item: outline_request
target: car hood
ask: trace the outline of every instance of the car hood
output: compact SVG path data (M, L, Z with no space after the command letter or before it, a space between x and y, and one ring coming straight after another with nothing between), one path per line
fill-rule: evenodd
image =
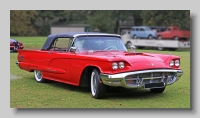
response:
M100 52L96 52L88 53L86 54L90 57L97 58L109 59L107 60L114 61L121 60L126 61L131 64L135 63L146 62L164 62L164 60L158 56L152 54L144 53L132 53L128 52L112 51L104 51Z

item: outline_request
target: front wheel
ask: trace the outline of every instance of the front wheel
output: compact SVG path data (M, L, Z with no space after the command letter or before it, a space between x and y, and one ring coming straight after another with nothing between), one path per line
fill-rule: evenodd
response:
M165 87L161 88L155 88L149 90L153 93L163 93L165 89Z
M42 78L42 71L36 70L34 70L34 74L35 78L36 81L42 83L46 81L46 80Z
M93 98L100 99L104 97L105 97L106 93L106 87L101 81L99 71L96 69L94 69L91 74L91 93L93 97Z

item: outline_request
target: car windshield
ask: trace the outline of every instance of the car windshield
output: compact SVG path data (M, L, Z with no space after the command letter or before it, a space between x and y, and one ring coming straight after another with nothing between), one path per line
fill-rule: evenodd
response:
M74 43L73 46L74 47L76 47L78 51L79 50L96 51L112 51L110 50L115 51L127 51L127 50L121 39L117 37L108 37L102 36L104 37L91 36L93 37L80 37L76 38Z

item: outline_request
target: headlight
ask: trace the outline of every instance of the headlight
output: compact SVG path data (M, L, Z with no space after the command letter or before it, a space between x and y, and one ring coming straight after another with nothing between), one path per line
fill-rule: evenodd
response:
M174 61L172 59L169 64L169 66L174 66Z
M124 62L119 62L119 68L122 69L125 67L124 64Z
M115 62L113 64L112 62L112 67L115 71L118 67L118 64Z
M178 60L175 61L175 66L179 66L180 65L180 61Z

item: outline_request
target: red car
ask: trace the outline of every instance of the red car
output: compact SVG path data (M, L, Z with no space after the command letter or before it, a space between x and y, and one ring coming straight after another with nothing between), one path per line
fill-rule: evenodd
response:
M22 43L12 38L10 38L10 52L17 52L18 49L23 49L24 47Z
M169 26L171 27L167 27L165 31L157 33L157 38L160 39L170 39L177 40L181 39L188 40L190 37L190 31L188 30L181 30L180 27L176 26Z
M180 68L180 57L174 55L168 54L161 54L134 52L128 52L123 43L121 39L120 35L115 34L99 33L95 33L90 32L86 33L66 33L51 35L49 35L45 43L41 49L37 50L18 50L18 60L17 65L21 69L30 72L34 72L35 80L38 82L44 82L47 80L51 80L73 85L78 86L87 87L91 87L91 93L94 98L104 98L106 95L106 90L108 86L117 87L122 87L131 89L136 88L141 88L150 89L151 92L156 93L161 93L165 90L166 86L174 83L182 77L183 72Z

